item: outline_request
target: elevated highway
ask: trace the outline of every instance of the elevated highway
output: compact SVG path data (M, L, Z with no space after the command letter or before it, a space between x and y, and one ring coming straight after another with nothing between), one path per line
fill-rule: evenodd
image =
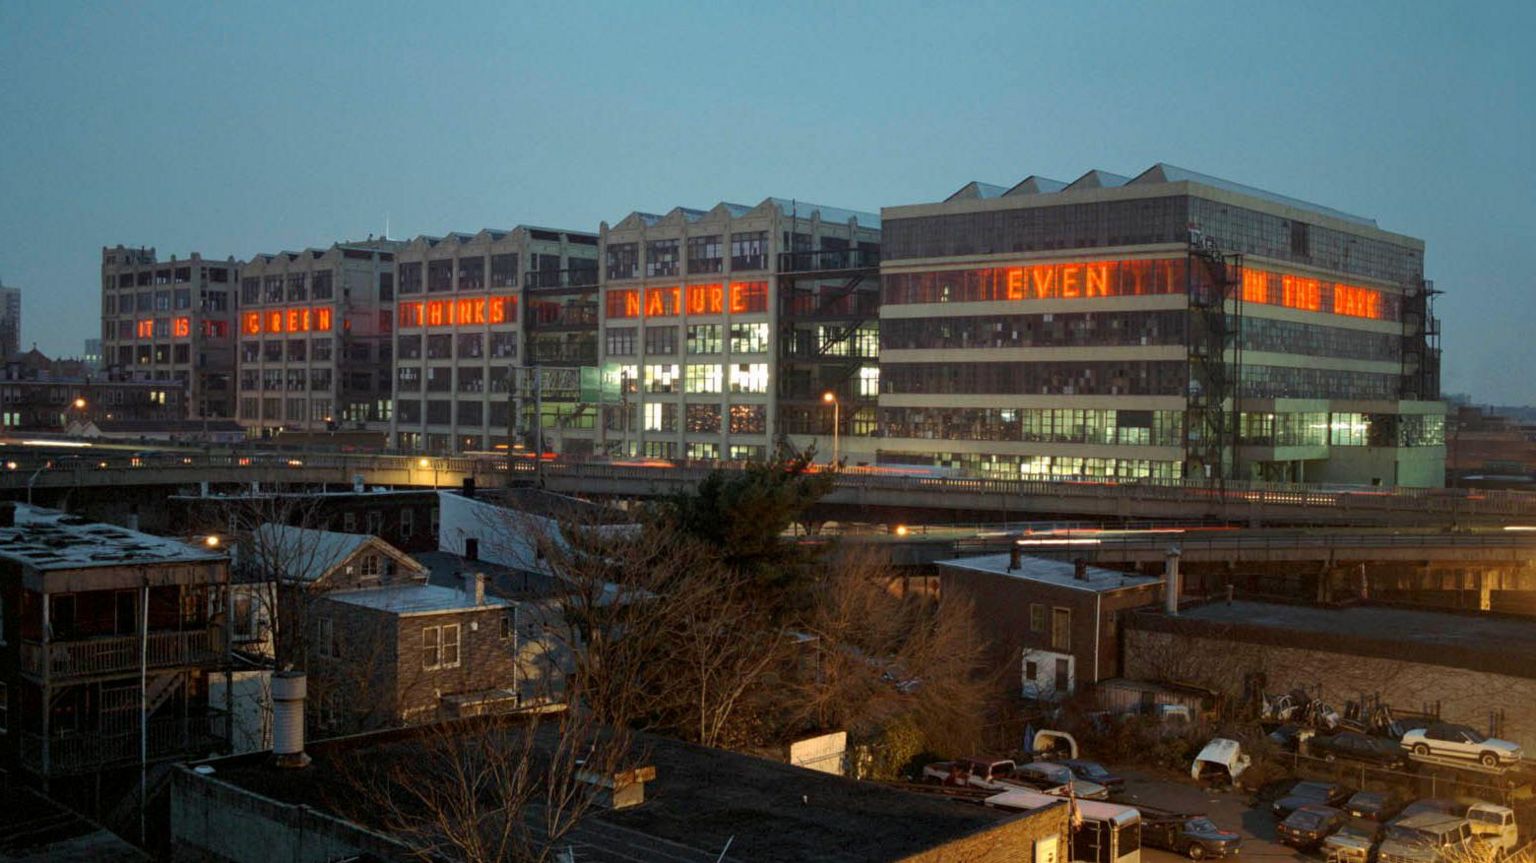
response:
M838 477L833 492L823 499L819 515L825 519L885 523L1070 517L1099 520L1155 519L1256 525L1421 526L1536 524L1536 493L1422 489L1346 490L1250 483L1228 483L1225 489L1202 485L938 478L848 473ZM471 477L480 487L496 487L509 483L541 483L551 491L594 497L641 499L691 488L713 469L708 466L655 467L589 462L550 461L542 465L493 457L435 457L320 453L250 454L228 452L133 455L84 452L68 455L13 454L0 471L0 494L22 499L37 491L108 493L115 488L280 485L288 486L351 485L455 488Z

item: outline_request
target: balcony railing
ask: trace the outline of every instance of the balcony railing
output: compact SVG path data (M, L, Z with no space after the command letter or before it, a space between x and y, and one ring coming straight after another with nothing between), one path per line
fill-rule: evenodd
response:
M50 775L91 772L116 764L138 762L141 752L141 741L138 727L107 733L80 731L48 738L36 733L22 733L20 758L25 766L36 773ZM209 755L224 744L224 715L222 711L211 710L202 716L184 719L178 718L152 719L148 724L147 755L150 760L181 756Z
M852 249L787 252L779 254L779 271L783 273L800 272L825 272L877 268L880 263L880 249L871 249L850 248Z
M143 647L138 635L104 637L50 642L23 641L21 647L21 664L23 672L56 680L66 678L113 674L138 669L144 662L150 669L200 664L216 660L208 630L151 633Z
M530 271L525 274L526 288L537 290L541 289L595 287L598 283L598 271L595 267L554 271Z

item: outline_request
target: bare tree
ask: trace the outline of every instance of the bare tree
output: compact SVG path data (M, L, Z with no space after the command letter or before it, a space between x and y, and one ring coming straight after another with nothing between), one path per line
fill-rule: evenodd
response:
M605 793L633 776L640 759L624 730L599 725L590 711L568 710L558 713L477 719L424 727L419 735L395 747L341 764L347 788L357 793L347 808L365 823L378 825L424 860L461 860L470 863L542 863L576 840L572 833Z
M889 588L899 576L881 555L867 549L843 549L829 558L801 631L810 636L808 648L814 660L791 677L787 693L797 709L793 723L804 727L846 729L856 738L868 738L901 718L913 724L927 739L961 747L976 739L993 690L992 682L982 673L984 645L975 630L973 606L967 597L953 594L939 597L898 595Z

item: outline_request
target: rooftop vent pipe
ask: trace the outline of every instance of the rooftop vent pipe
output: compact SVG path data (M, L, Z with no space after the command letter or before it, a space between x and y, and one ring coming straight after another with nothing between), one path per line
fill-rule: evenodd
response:
M1088 581L1088 565L1086 559L1082 558L1077 558L1073 560L1074 566L1074 579L1080 581Z
M272 674L271 691L273 702L273 746L274 764L281 768L301 768L310 764L310 758L304 753L304 705L307 691L306 676L303 672L285 671Z

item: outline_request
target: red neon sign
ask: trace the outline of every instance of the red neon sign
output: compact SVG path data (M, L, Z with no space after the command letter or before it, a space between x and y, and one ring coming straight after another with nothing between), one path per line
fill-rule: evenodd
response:
M240 327L242 334L249 335L289 333L326 332L332 330L333 310L328 307L292 307L292 308L245 312L241 314Z
M141 319L136 322L136 337L142 339L153 338L153 319Z
M177 317L172 320L172 335L175 337L189 337L191 333L190 321L190 317Z
M397 320L401 328L423 327L466 326L507 323L516 319L517 298L513 296L404 302L397 305Z

